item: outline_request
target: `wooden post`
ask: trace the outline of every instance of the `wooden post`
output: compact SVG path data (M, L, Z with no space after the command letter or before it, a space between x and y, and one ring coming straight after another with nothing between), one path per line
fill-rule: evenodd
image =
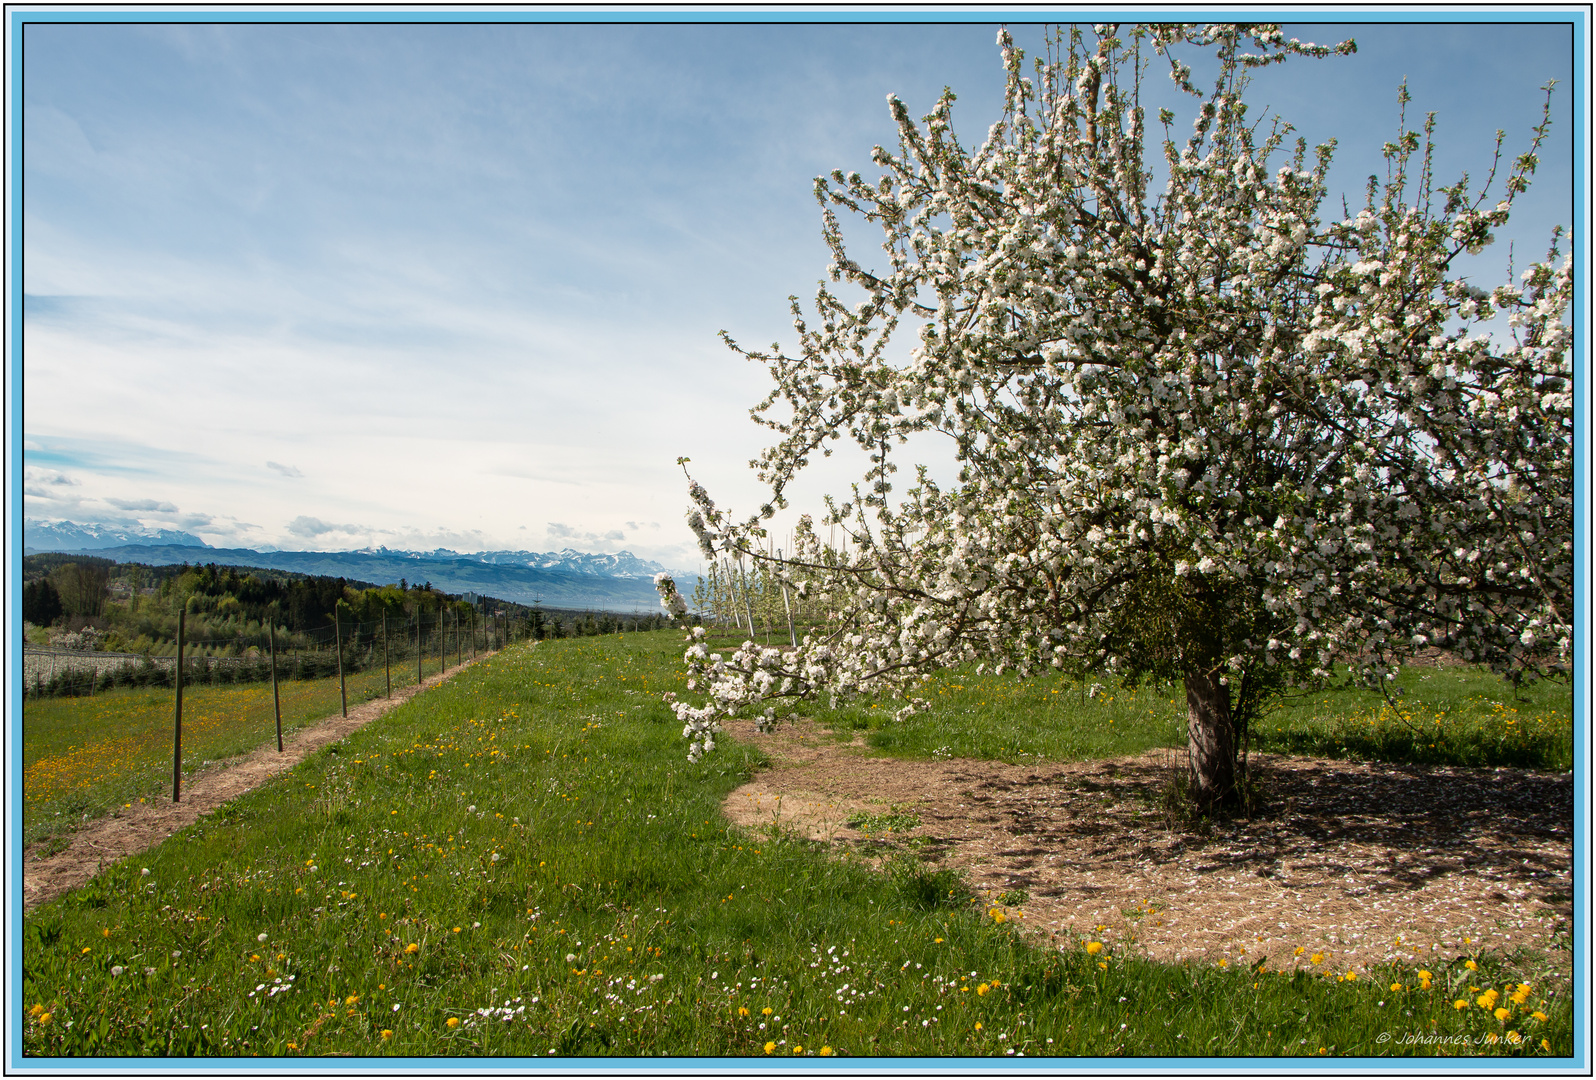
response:
M391 699L392 695L390 658L387 626L386 609L384 609L382 619L382 630L384 646L386 696Z
M744 577L743 584L743 599L748 622L750 641L754 638L756 634L751 606L751 596L752 590L750 581ZM741 562L739 557L738 570L741 577Z
M422 666L423 660L421 613L421 608L418 601L415 611L417 627L416 631L417 681L418 690L421 686L423 678Z
M172 799L174 803L180 801L181 767L182 695L182 680L186 603L179 610L175 680L175 709L173 763L173 790Z
M797 642L791 607L785 580L782 581L782 591L789 629L790 640L793 647L797 647ZM777 549L776 553L779 566L782 561L782 554L781 549Z
M335 602L334 615L335 619L335 648L340 686L342 716L347 717L347 701L344 671L342 662L340 625L338 617L337 603Z
M283 743L279 693L275 655L275 627L268 619L268 633L275 721L277 741L277 747L280 753L284 751Z

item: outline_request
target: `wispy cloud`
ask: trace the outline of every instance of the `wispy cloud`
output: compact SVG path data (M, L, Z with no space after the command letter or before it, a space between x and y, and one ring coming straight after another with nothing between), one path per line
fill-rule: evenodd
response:
M105 501L116 508L127 511L156 511L164 513L177 513L178 509L173 503L151 499L129 500L108 497Z
M745 411L770 389L766 372L731 355L714 336L722 327L747 344L792 339L786 296L807 293L827 261L809 179L837 167L868 169L872 144L894 145L887 92L923 114L947 84L959 91L954 122L969 146L1001 111L1002 71L993 27L977 25L273 25L269 16L252 25L151 26L30 22L22 170L28 193L23 256L26 416L24 509L57 517L152 516L236 545L629 549L673 566L696 564L679 455L724 506L746 509L766 497L743 466L770 438ZM1443 146L1489 152L1497 127L1513 136L1539 120L1540 84L1554 76L1573 86L1567 28L1505 22L1495 26L1359 27L1357 57L1260 71L1257 88L1312 140L1341 135L1336 167L1354 182L1384 167L1367 118L1389 118L1404 71L1417 102L1440 99ZM1531 199L1522 201L1535 251L1571 201L1572 94L1560 94ZM794 489L796 513L858 478L818 460ZM1336 28L1312 27L1303 39L1340 40ZM1034 47L1040 27L1015 28Z
M338 525L325 522L313 517L299 516L288 523L286 527L288 532L297 536L311 538L322 536L331 533L348 533L365 532L357 525Z

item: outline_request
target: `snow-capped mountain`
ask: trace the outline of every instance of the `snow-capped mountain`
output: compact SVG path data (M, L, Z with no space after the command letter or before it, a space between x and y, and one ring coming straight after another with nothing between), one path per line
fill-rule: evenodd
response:
M466 560L495 565L550 569L608 577L652 579L655 574L670 571L665 567L652 561L640 559L629 552L607 553L586 553L567 548L560 551L543 553L523 550L462 553L443 548L428 552L403 551L380 547L368 551L392 558Z
M24 553L62 551L85 551L116 547L157 545L206 548L207 544L197 536L183 531L135 526L95 524L82 524L63 520L57 521L24 519Z

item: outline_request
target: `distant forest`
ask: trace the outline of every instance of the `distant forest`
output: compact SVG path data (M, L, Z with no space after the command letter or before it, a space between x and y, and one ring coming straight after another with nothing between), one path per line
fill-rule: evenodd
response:
M563 637L660 628L668 623L662 615L645 616L545 608L470 594L446 595L427 582L380 585L338 577L312 576L278 570L210 564L151 566L80 555L45 553L24 557L23 618L35 628L28 639L36 644L59 643L66 634L79 635L71 644L88 644L105 651L166 654L175 650L177 612L185 609L185 637L201 655L240 655L264 641L268 625L277 629L279 644L311 649L331 642L335 612L349 632L372 634L384 619L400 626L419 616L425 623L445 612L465 620L493 618L513 637Z

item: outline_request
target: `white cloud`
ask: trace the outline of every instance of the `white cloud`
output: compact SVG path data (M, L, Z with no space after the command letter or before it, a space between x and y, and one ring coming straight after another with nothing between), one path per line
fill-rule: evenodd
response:
M296 467L268 460L266 463L266 467L277 472L286 477L293 478L302 478L305 474Z
M286 527L289 533L298 536L310 538L336 532L348 532L359 531L357 526L336 525L327 523L316 518L301 515L290 521Z
M178 509L173 503L151 499L128 500L117 498L107 498L103 500L110 505L125 511L152 511L166 513L177 513Z

